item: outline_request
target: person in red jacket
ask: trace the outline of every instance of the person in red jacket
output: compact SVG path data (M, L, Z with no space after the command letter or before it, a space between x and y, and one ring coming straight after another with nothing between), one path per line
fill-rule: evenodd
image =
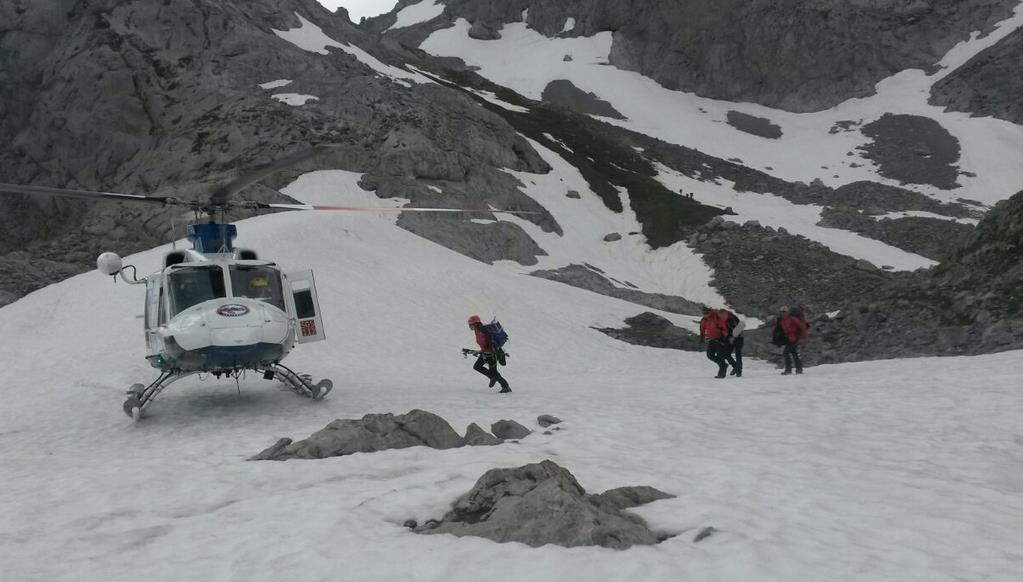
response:
M781 307L776 327L781 332L777 334L785 340L783 353L785 365L784 375L791 374L794 362L796 374L803 374L803 367L798 352L798 343L808 335L808 329L806 323L799 317L792 315L788 307Z
M511 393L509 384L501 375L498 369L498 349L484 330L482 322L478 315L473 315L468 318L468 327L474 331L476 341L481 350L474 365L474 370L488 377L490 381L489 386L493 387L498 382L501 386L499 393Z
M718 311L709 307L704 307L703 311L704 315L700 323L700 339L707 342L707 357L718 365L718 373L715 377L720 379L725 377L729 363L734 369L736 365L729 352L728 341L729 331L726 320L721 318Z

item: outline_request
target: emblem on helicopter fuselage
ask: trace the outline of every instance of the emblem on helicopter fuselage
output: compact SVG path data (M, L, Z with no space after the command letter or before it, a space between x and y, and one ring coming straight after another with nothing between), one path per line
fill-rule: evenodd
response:
M230 304L219 307L216 311L219 315L227 317L236 317L245 315L249 313L249 308L243 305L237 304Z

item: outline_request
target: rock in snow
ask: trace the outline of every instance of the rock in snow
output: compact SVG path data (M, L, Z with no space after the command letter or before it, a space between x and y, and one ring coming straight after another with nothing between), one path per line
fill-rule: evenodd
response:
M404 415L382 414L368 414L359 420L341 419L333 421L324 428L304 440L282 445L284 439L255 456L253 460L285 460L294 458L313 459L342 456L360 452L373 452L390 449L398 449L416 446L426 446L438 449L448 449L462 446L464 441L444 419L434 414L420 410L413 410Z
M585 546L600 546L617 549L626 549L634 545L652 545L658 543L659 537L637 516L622 513L616 501L623 499L666 499L674 496L646 487L636 489L642 493L631 494L615 493L622 490L609 491L603 495L588 495L570 472L549 460L510 469L493 469L484 474L470 491L459 499L436 528L421 533L445 533L460 536L480 536L499 542L519 542L534 547L552 544L568 547Z
M491 425L491 430L496 437L503 439L519 439L524 438L533 432L522 425L512 420L501 420Z

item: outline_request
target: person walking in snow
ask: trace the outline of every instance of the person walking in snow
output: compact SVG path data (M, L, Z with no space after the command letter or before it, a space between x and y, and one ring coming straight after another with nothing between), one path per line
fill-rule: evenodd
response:
M700 323L700 336L701 342L706 341L707 357L718 365L718 372L716 378L726 378L728 364L735 367L735 362L729 354L729 348L727 343L728 333L727 322L720 317L718 310L705 306L703 310L704 315Z
M509 384L501 375L498 369L499 352L500 348L495 345L493 341L485 331L479 315L471 315L468 319L468 326L474 332L476 341L480 349L473 369L489 378L489 388L499 383L501 387L500 393L511 393Z
M792 314L789 307L781 307L774 332L775 342L784 346L783 353L785 368L782 375L791 375L794 362L796 374L803 374L803 367L798 351L799 342L808 335L808 327L802 319Z
M744 344L744 339L743 334L745 327L745 322L740 320L734 313L723 308L718 311L719 318L725 321L728 332L727 340L729 349L728 354L733 360L731 375L741 378L743 365L742 360L742 355Z

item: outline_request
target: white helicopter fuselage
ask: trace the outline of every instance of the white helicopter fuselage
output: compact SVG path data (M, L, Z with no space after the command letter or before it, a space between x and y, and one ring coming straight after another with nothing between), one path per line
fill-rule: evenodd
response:
M226 373L247 369L263 369L281 362L297 344L324 339L311 271L285 274L271 261L237 259L233 254L203 254L192 251L175 251L167 256L165 269L146 278L147 291L145 321L146 358L153 367L168 371Z

